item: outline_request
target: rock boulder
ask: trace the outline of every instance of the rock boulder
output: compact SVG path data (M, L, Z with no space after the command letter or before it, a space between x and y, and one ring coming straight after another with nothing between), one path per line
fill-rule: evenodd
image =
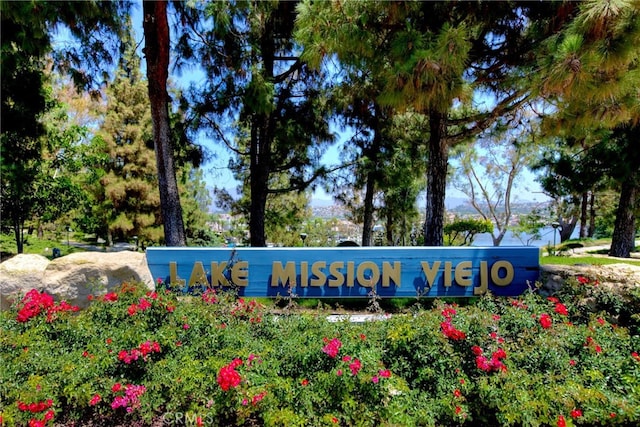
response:
M0 294L2 298L2 308L6 309L17 295L21 295L34 288L49 293L57 300L65 300L71 304L86 307L88 303L88 294L103 294L124 282L141 282L153 290L154 282L147 265L144 253L128 251L106 253L100 252L78 252L50 261L46 258L38 255L19 255L0 264ZM15 258L19 259L10 263Z
M33 254L18 254L0 264L0 309L5 310L9 308L14 301L16 297L24 294L29 290L34 288L40 290L43 288L43 279L45 270L50 263L49 259L41 255Z

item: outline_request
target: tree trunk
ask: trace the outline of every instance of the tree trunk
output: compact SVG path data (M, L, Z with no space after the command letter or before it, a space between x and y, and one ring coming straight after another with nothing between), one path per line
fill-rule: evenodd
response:
M561 221L560 223L562 227L559 231L560 239L560 244L570 239L574 231L577 224L578 219L576 217L572 217L569 221Z
M367 174L366 183L366 188L364 202L363 227L362 242L362 246L371 246L372 233L373 229L373 200L375 192L375 188L377 183L378 165L378 157L381 141L381 132L379 128L380 121L379 118L380 111L377 105L375 107L374 128L374 135L371 147L364 155L370 160L371 168Z
M446 141L446 120L444 114L432 112L429 117L430 131L430 136L428 142L428 150L429 160L427 176L426 215L424 227L424 241L425 246L443 246L443 234L445 207L445 199L446 183L448 163L448 145Z
M18 254L22 254L24 250L24 246L22 229L23 229L22 225L16 220L13 221L13 226L16 244L17 248L17 252Z
M265 224L266 203L269 192L269 180L271 172L271 164L272 132L273 126L271 113L267 112L266 105L251 105L254 111L251 123L250 160L250 185L251 193L249 226L250 230L250 246L255 247L266 247ZM263 31L260 40L260 51L258 52L262 59L261 70L265 82L274 82L274 51L275 51L273 34L274 28L273 17L266 17ZM258 62L257 54L254 61Z
M168 104L169 98L167 87L170 41L166 1L143 1L145 46L144 51L146 62L149 94L156 159L161 210L165 237L165 245L170 246L185 246L186 242L180 200L176 178L174 157L171 136Z
M588 236L589 238L593 238L595 233L595 221L596 217L595 202L595 196L594 192L591 192L590 196L589 207L589 221Z
M635 246L635 210L640 194L640 189L638 182L640 173L636 172L629 175L622 184L612 239L609 255L613 257L629 258L631 252Z
M373 198L375 187L375 173L371 171L367 173L367 178L364 202L363 227L362 238L362 246L371 246L373 226Z
M588 192L583 192L581 200L581 206L580 227L579 236L582 240L587 237L587 228L588 224L587 223L588 201Z
M270 145L268 141L268 135L266 119L263 114L257 114L251 125L250 160L250 186L251 192L249 225L250 233L250 245L253 247L266 247L265 224L265 214L268 191L270 163L269 162L269 155Z

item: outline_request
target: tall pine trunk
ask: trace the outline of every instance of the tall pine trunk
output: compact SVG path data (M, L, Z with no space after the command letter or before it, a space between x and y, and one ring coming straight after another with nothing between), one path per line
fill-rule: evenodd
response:
M612 239L609 255L614 257L629 258L631 252L635 246L635 210L640 197L640 187L638 181L640 178L640 172L636 171L628 176L622 184Z
M252 122L250 149L250 184L251 194L249 224L250 234L250 245L253 247L266 247L265 224L265 216L269 182L270 168L269 154L270 150L270 145L268 127L268 118L266 114L256 114L256 118Z
M587 237L588 223L587 225L588 202L588 192L583 192L581 200L581 207L580 226L579 236L582 240Z
M366 177L366 186L364 202L363 224L362 246L372 246L372 237L374 217L374 208L373 203L377 181L379 164L378 163L379 153L382 140L380 125L380 109L375 104L375 114L373 126L374 130L374 135L372 143L370 147L364 154L368 158L370 163L369 170Z
M428 161L426 207L426 217L424 227L424 246L443 246L443 234L445 207L445 199L446 183L448 164L448 145L446 141L446 118L444 114L433 112L429 116L430 134L428 142L428 153L429 157Z
M167 89L170 42L166 1L143 1L144 20L143 24L145 40L145 51L148 85L156 159L161 210L166 246L186 246L186 241L182 213L176 177L169 116L169 97Z
M271 170L271 153L273 141L273 119L269 108L265 105L256 105L249 106L254 112L251 122L250 161L250 184L251 194L249 223L250 233L250 246L255 247L266 247L265 225L266 206L269 189ZM265 20L265 27L260 39L260 53L255 57L261 56L263 65L260 70L264 82L274 82L274 54L275 50L273 33L274 29L273 18L268 16Z

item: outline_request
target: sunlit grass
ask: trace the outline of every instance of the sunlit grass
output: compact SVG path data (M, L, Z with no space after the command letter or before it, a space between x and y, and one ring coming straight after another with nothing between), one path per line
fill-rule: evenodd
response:
M545 256L540 258L540 264L567 265L574 265L578 264L587 265L603 265L623 263L638 266L640 266L640 260L632 259L608 258L609 257L592 256L587 255L583 256L573 256L569 257L565 256Z

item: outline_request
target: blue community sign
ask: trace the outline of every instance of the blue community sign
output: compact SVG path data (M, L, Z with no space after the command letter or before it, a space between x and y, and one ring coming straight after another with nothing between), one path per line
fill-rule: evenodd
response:
M385 247L381 248L359 247L316 248L147 248L146 254L149 268L154 278L160 279L171 288L188 292L210 288L233 288L243 297L283 297L293 294L299 297L326 298L354 298L371 296L373 292L382 298L405 297L469 297L482 295L488 292L500 296L518 296L533 285L539 276L539 249L534 247Z

